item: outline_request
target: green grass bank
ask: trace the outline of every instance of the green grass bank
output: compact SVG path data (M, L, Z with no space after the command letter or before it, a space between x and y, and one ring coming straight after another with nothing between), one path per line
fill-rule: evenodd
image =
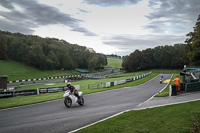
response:
M80 74L80 73L76 71L72 71L64 70L65 71L57 70L39 70L37 69L26 65L15 61L9 60L0 60L0 75L8 75L8 81L22 80L27 79L44 78L57 76L70 75Z
M76 133L103 133L101 132L108 133L199 133L200 129L200 101L195 101L197 102L192 102L180 104L161 107L160 107L149 109L134 111L127 112L115 117L99 123L81 130Z
M108 62L107 66L115 68L122 68L122 59L114 58L107 58L107 62Z

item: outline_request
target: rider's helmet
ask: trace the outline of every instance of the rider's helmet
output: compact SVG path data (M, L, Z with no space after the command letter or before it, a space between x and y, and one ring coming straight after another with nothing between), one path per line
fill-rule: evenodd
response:
M71 83L69 81L67 84L68 89L70 86L71 88Z

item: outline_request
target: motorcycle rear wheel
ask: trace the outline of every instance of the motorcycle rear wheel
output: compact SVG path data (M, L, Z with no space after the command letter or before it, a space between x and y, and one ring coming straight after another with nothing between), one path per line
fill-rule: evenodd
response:
M82 106L84 105L84 101L83 97L81 97L78 102L79 105Z
M70 106L71 108L72 102L71 98L67 97L66 97L64 101L65 106L69 108Z

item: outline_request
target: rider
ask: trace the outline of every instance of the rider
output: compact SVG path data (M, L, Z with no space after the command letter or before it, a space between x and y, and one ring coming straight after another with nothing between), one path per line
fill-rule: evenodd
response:
M67 84L67 88L69 89L72 94L73 92L75 96L79 99L80 97L77 90L76 90L74 86L73 87L69 81Z

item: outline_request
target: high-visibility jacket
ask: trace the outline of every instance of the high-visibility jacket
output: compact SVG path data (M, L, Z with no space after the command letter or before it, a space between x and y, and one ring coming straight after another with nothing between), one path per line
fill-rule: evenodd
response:
M171 81L175 82L175 85L178 86L180 85L180 79L178 77L173 80Z

